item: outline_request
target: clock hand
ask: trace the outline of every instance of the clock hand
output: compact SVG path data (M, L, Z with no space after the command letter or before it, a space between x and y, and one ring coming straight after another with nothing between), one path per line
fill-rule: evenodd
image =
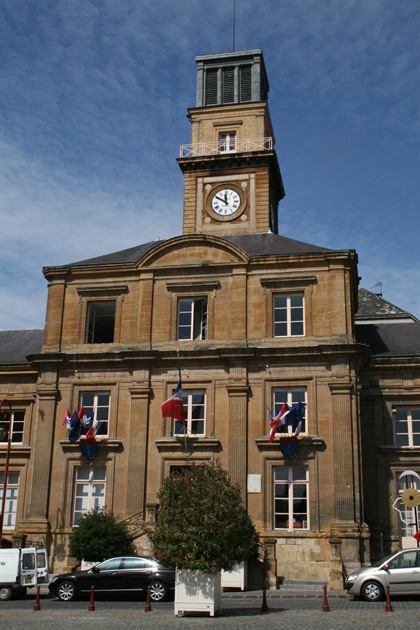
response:
M215 197L217 199L221 201L227 205L227 203L226 198L221 197L216 194Z

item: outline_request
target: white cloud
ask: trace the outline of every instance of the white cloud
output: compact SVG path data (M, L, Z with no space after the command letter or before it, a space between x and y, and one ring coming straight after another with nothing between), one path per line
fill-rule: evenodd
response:
M195 55L232 49L232 5L224 0L63 0L59 2L15 0L0 5L2 54L1 229L1 267L4 310L0 327L43 326L46 290L41 268L99 255L182 232L182 175L176 163L179 144L191 141L186 109L195 105ZM384 0L239 0L236 4L236 49L263 47L271 86L270 106L287 196L280 208L280 230L288 236L332 248L357 248L367 289L382 280L385 298L420 315L418 300L418 235L414 222L419 209L418 148L420 90L416 78L420 19L415 2Z

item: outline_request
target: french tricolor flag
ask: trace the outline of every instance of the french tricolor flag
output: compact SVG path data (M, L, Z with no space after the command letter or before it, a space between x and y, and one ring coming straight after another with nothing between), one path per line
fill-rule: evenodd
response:
M183 395L181 377L177 386L172 396L162 404L162 413L163 417L170 417L180 422L184 422L185 420L183 401Z

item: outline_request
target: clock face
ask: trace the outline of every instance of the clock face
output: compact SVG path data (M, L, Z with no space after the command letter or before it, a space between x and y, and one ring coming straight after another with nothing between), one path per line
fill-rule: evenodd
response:
M221 216L228 216L232 215L237 212L240 207L241 203L241 198L238 192L232 189L226 188L217 191L213 196L211 200L211 207L214 212Z

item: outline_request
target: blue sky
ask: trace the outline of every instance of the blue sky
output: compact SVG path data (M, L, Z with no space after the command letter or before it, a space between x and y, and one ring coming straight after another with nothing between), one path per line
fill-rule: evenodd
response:
M41 267L62 264L123 249L158 238L168 238L182 232L183 177L176 162L180 145L191 141L186 109L195 105L195 56L232 50L233 0L0 0L1 143L1 278L0 329L43 327L48 289ZM279 207L279 232L288 237L336 249L357 249L362 287L373 289L380 282L384 298L420 317L420 43L420 3L416 0L236 0L235 49L263 48L270 84L269 103L286 194Z

